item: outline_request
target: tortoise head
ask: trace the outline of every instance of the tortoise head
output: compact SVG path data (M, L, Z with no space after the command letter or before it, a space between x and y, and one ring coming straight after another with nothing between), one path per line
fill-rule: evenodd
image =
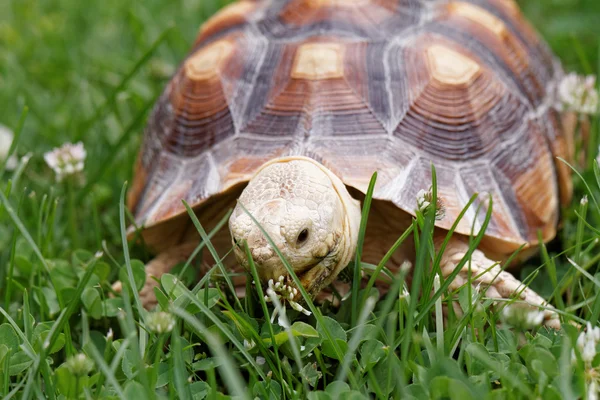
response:
M324 166L309 158L299 157L287 157L273 160L263 165L251 180L241 195L229 222L236 258L248 270L249 264L242 243L246 241L261 281L264 285L272 279L276 282L282 277L290 283L288 271L264 233L270 238L298 276L307 292L314 297L325 286L332 282L341 270L347 266L355 252L360 221L360 203L351 197L342 181ZM295 291L295 300L301 296Z

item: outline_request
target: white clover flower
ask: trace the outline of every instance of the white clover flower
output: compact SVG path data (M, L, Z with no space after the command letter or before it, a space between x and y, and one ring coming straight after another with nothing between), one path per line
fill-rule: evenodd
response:
M527 314L525 321L529 326L540 326L544 320L545 316L545 312L532 310Z
M543 311L532 309L529 305L519 304L513 304L505 307L502 311L502 317L506 323L514 327L519 327L523 329L532 329L540 326L544 320L545 316Z
M245 339L244 339L244 343L243 341L244 347L245 349L249 350L255 347L256 345L256 344L253 339L249 341Z
M403 287L399 298L401 299L405 299L408 302L410 302L410 293L407 288L406 283Z
M266 359L265 358L261 356L257 356L256 359L256 363L260 366L264 365L266 363Z
M586 195L584 195L581 200L580 203L580 205L584 206L588 204L588 196Z
M64 177L77 174L83 171L84 167L84 164L87 154L82 142L79 142L75 144L67 143L62 146L44 154L44 159L49 167L53 169L57 177L57 181L61 181Z
M555 107L559 110L574 111L583 114L594 114L598 113L599 101L599 95L596 86L596 77L591 75L586 77L571 73L564 77L558 88L559 104Z
M289 302L291 307L295 310L301 312L306 315L309 316L311 315L311 312L298 303L295 302L290 300Z
M424 214L429 208L433 200L433 195L432 190L430 187L428 191L422 189L418 192L416 197L417 203L417 209L416 211ZM440 197L438 195L436 203L435 216L436 220L440 220L444 218L445 214L445 208L443 203Z
M412 263L408 261L404 261L401 265L400 267L400 271L405 274L409 274L412 269Z
M596 380L592 380L589 384L587 388L587 400L597 400L599 399L600 387L597 381Z
M478 306L479 304L478 302L481 298L481 283L480 281L477 285L472 287L471 296L471 305Z
M85 376L89 374L92 370L94 366L94 362L90 359L83 353L80 353L68 359L65 364L70 373L76 376Z
M158 312L153 312L148 314L146 320L146 327L152 332L158 334L166 333L171 332L175 325L175 318L171 314L167 312L160 311Z
M428 194L425 190L421 189L417 194L417 206L419 211L423 212L429 207L430 203L430 202L426 200L426 196L428 196Z
M6 127L0 124L0 164L6 160L6 164L5 166L6 170L13 170L17 167L18 161L17 157L13 154L7 161L6 159L13 141L14 135L12 131Z
M600 329L596 327L597 328L592 328L591 324L588 321L587 329L579 335L576 344L577 347L582 356L583 361L587 363L591 363L596 354L596 346L600 339ZM572 354L572 358L575 362L576 358L574 350Z
M600 390L599 382L600 376L598 369L593 367L592 363L597 354L596 348L600 342L600 328L594 327L588 321L586 330L579 335L576 342L576 346L585 365L585 373L587 389L587 399L592 399L596 400L599 398ZM574 349L571 354L572 363L576 363L578 360Z
M282 311L279 312L278 321L277 320L278 325L284 329L289 329L291 326L289 322L285 313L285 308L282 307Z
M576 345L578 349L581 354L582 359L586 365L590 365L597 353L596 348L600 340L600 328L594 327L588 322L586 331L582 332L579 336L577 340ZM574 350L572 353L572 360L576 362L576 356Z
M280 276L276 283L272 278L268 282L268 287L266 293L267 293L264 297L265 301L272 302L274 297L278 300L289 303L290 307L297 311L301 312L308 316L312 313L294 300L298 293L298 289L287 284L286 285L284 276ZM274 319L275 313L273 317Z

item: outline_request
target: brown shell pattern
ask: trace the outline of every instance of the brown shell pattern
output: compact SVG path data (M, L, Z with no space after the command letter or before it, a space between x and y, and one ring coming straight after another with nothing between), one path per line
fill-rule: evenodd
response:
M249 179L260 165L276 156L309 155L335 172L348 185L364 191L372 174L379 171L375 198L389 200L408 213L414 213L417 192L431 185L431 163L436 166L439 191L447 212L437 225L448 230L474 193L480 196L456 230L466 235L482 224L490 195L493 200L494 213L486 234L511 248L527 242L536 243L538 230L546 241L555 235L559 207L558 175L566 173L555 164L556 156L566 157L566 139L552 105L554 87L562 71L550 51L524 19L513 0L422 1L418 0L298 0L267 2L245 0L227 6L201 27L196 43L156 105L148 124L129 201L139 223L151 226L184 213L181 198L194 206Z

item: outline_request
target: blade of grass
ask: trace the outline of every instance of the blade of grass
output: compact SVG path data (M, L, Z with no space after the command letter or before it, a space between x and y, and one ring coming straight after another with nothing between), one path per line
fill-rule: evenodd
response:
M4 207L16 228L18 229L23 237L31 247L33 251L40 261L56 293L59 304L63 309L64 305L61 294L50 273L50 269L45 258L42 254L32 237L11 205L4 193L0 190L0 202Z
M236 362L230 357L229 353L215 336L198 320L184 310L179 308L173 308L172 312L194 328L206 340L209 345L210 350L214 356L221 360L221 362L218 367L222 374L223 380L232 393L244 399L249 399L249 395L245 388L244 380L236 366ZM189 299L198 306L205 306L192 297ZM252 366L257 368L257 373L260 368L257 364ZM243 345L238 343L243 349ZM251 356L249 361L253 360ZM223 329L223 326L218 327Z
M484 236L491 219L492 211L492 198L490 197L486 214L486 216L478 233L474 238L465 255L461 261L457 265L453 272L446 277L440 288L426 303L423 307L423 309L418 315L414 322L420 321L427 316L428 311L433 307L437 298L447 291L450 285L471 257L474 251L476 250Z
M586 74L593 74L594 69L588 59L586 52L582 46L578 38L573 34L571 36L571 42L580 62L583 69Z
M265 294L260 283L260 279L253 259L246 241L243 242L243 243L246 256L249 264L251 276L255 283L255 287L258 293L258 299L261 305L261 306L265 320L268 321L269 319L269 313L267 305L264 299ZM275 354L276 360L280 360L279 352L278 347L275 340L275 335L272 324L268 323L267 325L271 342L273 345L273 350ZM280 377L283 382L283 372L281 362L277 362L278 372ZM252 295L250 293L246 293L247 297Z
M13 189L19 187L20 180L22 176L32 157L32 153L27 153L27 154L21 157L18 163L17 167L13 172L12 176L11 177Z
M120 231L128 283L123 283L121 297L122 295L125 312L124 319L122 326L123 331L131 335L132 341L132 353L134 358L134 362L138 367L138 372L137 377L141 384L145 388L149 388L148 372L143 357L139 337L144 338L145 334L141 325L138 332L136 329L133 311L129 297L130 290L133 295L135 306L140 319L145 327L146 321L146 311L143 307L137 289L133 273L127 240L127 235L125 223L125 196L127 185L125 181L121 191L119 205L119 213ZM146 390L145 395L149 396L153 394L153 391ZM123 322L119 319L119 323Z
M151 58L154 53L166 38L173 28L171 25L170 27L166 28L136 63L133 67L125 76L117 86L107 97L106 101L99 107L91 118L84 122L82 128L75 133L74 138L74 142L81 140L83 134L88 132L89 129L101 118L109 111L115 108L116 99L118 94L124 90L127 85L138 72Z
M206 242L203 238L200 243L187 260L183 267L181 269L178 278L182 277L198 254L206 247ZM223 217L208 234L207 238L209 242L225 225L228 221L232 213L233 209L230 209ZM220 260L222 264L222 260L227 256L225 256Z
M413 225L411 224L397 240L388 251L379 263L370 277L368 282L364 291L365 296L370 292L381 272L396 251L413 232ZM361 300L361 310L364 306L364 302L366 299L366 297Z
M438 357L443 357L445 352L444 343L444 331L443 316L442 303L442 299L440 296L435 303L435 310L436 320L435 318L436 326L436 341L437 345ZM440 280L439 275L436 274L434 280L434 289L436 292L440 290Z
M88 196L93 186L102 179L109 170L111 165L115 160L121 149L123 149L133 133L137 131L144 121L148 111L156 101L156 97L150 101L144 104L138 113L124 131L117 142L109 147L106 152L107 156L101 159L101 161L97 162L98 168L87 176L86 183L82 189L78 191L75 201L78 205L82 201L84 197Z
M102 373L104 378L106 382L110 384L118 397L122 400L127 400L127 399L112 369L108 367L101 354L96 348L94 343L90 340L87 350L94 361ZM120 345L125 347L125 342Z
M377 173L375 172L372 176L365 197L363 204L361 220L358 236L355 258L354 273L353 275L351 305L352 303L351 318L351 325L355 326L358 314L359 292L360 284L362 280L361 265L362 254L368 219L369 214L372 201L373 193L377 178Z
M547 268L548 274L552 284L552 287L557 288L558 286L558 281L556 267L554 260L550 258L545 244L543 243L542 236L541 232L538 232L538 239L541 257L544 264ZM556 291L553 296L554 300L554 304L556 304L559 309L564 310L565 306L562 296Z
M578 218L576 236L575 249L574 254L576 263L581 263L582 254L582 245L584 238L584 230L585 226L583 222L581 222L586 220L588 204L586 196L580 203L579 214L582 217Z
M188 382L185 378L188 374L182 355L181 337L178 324L176 324L171 335L171 340L173 348L172 359L171 357L173 382L177 392L177 396L183 400L187 400L192 398ZM230 365L228 358L228 354L224 351L222 349L219 341L212 338L212 334L207 332L205 336L210 346L211 351L214 351L226 365ZM238 374L234 380L234 384L230 388L234 393L236 392L240 393L237 384L240 379ZM186 314L183 310L180 315L184 315ZM201 331L207 331L206 327L200 327L205 329ZM228 374L230 372L228 368L227 370ZM238 371L234 369L234 373Z
M580 397L574 394L572 386L573 365L572 358L572 346L568 337L566 334L562 342L561 351L559 361L560 374L558 378L558 387L563 399L568 400L574 400Z
M301 294L304 301L322 328L327 340L331 343L337 359L343 359L343 354L339 346L335 340L326 324L320 311L314 304L311 297L309 296L292 267L276 245L266 231L251 213L247 210L243 204L238 202L238 204L242 209L259 228L269 244L278 256ZM358 384L353 375L350 375L351 384L356 388Z
M267 294L268 294L276 310L278 310L279 315L279 319L284 330L288 337L288 342L292 348L292 352L293 358L297 365L297 368L301 371L304 366L301 356L299 346L296 339L291 329L291 325L288 320L285 311L284 307L279 300L276 295L274 291L267 290ZM309 387L305 377L302 373L301 375L302 383L304 387L305 393L309 393ZM272 342L274 347L276 346L276 342Z
M365 324L369 316L373 310L376 304L376 299L373 297L368 297L355 325L352 325L355 330L348 344L348 348L343 360L338 369L335 381L341 382L345 382L347 377L350 372L350 365L355 355L359 345L363 339L363 333L365 329Z
M210 241L206 232L202 226L196 215L189 205L184 199L182 201L195 227L212 256L214 260L219 268L227 284L229 289L235 300L236 305L237 305L241 311L243 308L236 294L235 288L224 265L223 264L216 250Z
M4 309L0 307L0 313L4 316L6 320L12 327L16 333L23 342L23 346L24 346L23 350L26 350L28 354L35 354L35 351L32 345L27 338L19 326L14 320Z
M472 346L471 351L472 356L480 362L487 368L496 373L501 379L509 381L513 387L517 389L527 398L533 398L533 394L527 385L517 376L502 366L500 362L492 360L490 356L483 351L480 347Z
M568 262L584 276L589 280L594 283L594 285L600 288L600 281L599 281L593 276L580 266L574 261L569 258L567 258Z
M401 359L409 359L409 347L415 328L414 323L418 324L418 321L413 321L419 300L422 281L425 270L430 268L427 261L430 254L430 248L433 244L432 241L435 224L437 197L437 182L436 171L432 164L431 172L432 176L432 195L431 206L425 216L420 235L415 231L415 236L420 236L413 274L408 311L405 330L402 335Z
M100 257L94 256L85 267L86 271L84 275L81 279L73 295L73 301L70 301L66 308L62 310L61 314L51 328L41 347L39 358L41 361L42 359L45 364L47 353L54 345L58 337L60 332L67 328L67 324L70 318L79 304L81 296L84 290L92 276L95 270L96 263ZM41 364L36 362L32 370L33 370L36 375ZM65 330L65 335L69 341L70 339L70 330Z
M189 290L185 290L184 295L188 297L191 302L199 308L200 308L201 312L208 316L208 317L242 354L249 363L256 371L259 376L264 380L268 379L260 367L256 362L256 361L247 351L242 343L237 339L220 319L207 307L189 292ZM205 331L198 331L200 335L203 335Z
M120 229L125 266L127 273L130 288L134 298L134 300L138 313L143 321L145 322L145 311L142 305L135 283L129 252L125 222L125 195L127 187L127 182L125 182L122 188L120 197L119 208Z
M4 305L4 309L9 309L9 306L12 292L14 272L16 252L17 234L13 233L12 241L11 246L11 250L9 264L8 273L6 277L6 283ZM22 204L19 202L17 215L19 211Z
M595 206L598 213L600 213L600 206L594 195L594 193L591 189L587 182L578 170L574 167L568 162L564 159L560 157L557 157L557 159L567 165L581 180L581 181L585 187L588 194L594 203ZM595 168L595 172L598 167L596 164Z

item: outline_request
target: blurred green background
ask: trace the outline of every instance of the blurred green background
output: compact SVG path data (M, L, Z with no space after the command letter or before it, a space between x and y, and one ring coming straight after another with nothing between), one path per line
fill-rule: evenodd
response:
M118 240L115 215L121 186L129 177L148 109L188 50L201 23L227 2L214 0L0 0L0 124L16 127L24 104L30 106L18 152L21 156L32 151L32 166L26 169L26 185L37 192L46 193L51 190L54 183L52 172L43 164L42 153L65 142L83 140L89 155L86 167L89 191L85 191L84 196L92 195L101 221L101 231L83 238L83 242L97 241L108 236ZM567 69L587 72L596 71L600 32L600 0L525 0L520 2L525 12L563 60ZM90 203L81 202L83 211ZM93 243L78 243L87 247Z

